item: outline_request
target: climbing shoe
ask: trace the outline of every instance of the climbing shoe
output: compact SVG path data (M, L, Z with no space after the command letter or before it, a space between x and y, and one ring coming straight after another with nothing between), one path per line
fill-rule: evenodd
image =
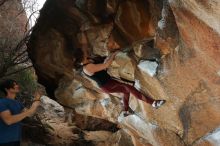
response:
M157 109L161 106L167 101L165 100L156 100L152 103L152 107L153 107Z

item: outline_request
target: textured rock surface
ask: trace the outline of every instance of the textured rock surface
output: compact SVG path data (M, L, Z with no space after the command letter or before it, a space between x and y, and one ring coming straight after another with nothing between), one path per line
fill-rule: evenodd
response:
M134 145L172 146L191 145L219 145L219 137L207 136L212 132L219 127L220 123L220 61L219 57L220 53L220 2L216 0L198 1L190 0L186 1L182 0L161 0L156 2L152 0L132 0L122 1L118 4L116 0L104 1L90 1L48 0L41 13L41 15L34 29L29 45L29 54L32 59L38 75L39 81L45 85L49 94L60 103L74 109L77 113L113 122L130 135ZM117 78L123 77L128 80L135 82L135 86L144 93L149 95L156 99L162 98L167 100L166 104L158 110L153 109L147 104L132 97L130 101L130 106L138 114L123 118L120 113L122 106L120 100L122 96L119 94L107 95L102 93L96 84L78 72L72 70L74 62L77 58L77 48L80 47L78 40L79 28L84 22L93 27L86 32L90 42L90 49L84 51L91 53L102 55L107 55L109 51L105 47L105 41L111 29L112 25L106 17L110 14L115 14L113 34L114 38L122 47L126 47L127 52L119 53L108 71L111 75ZM93 133L94 137L88 136L92 139L103 139L100 133ZM105 135L112 135L106 132Z
M23 8L20 0L11 0L9 1L5 1L5 3L4 4L0 6L0 28L0 44L1 48L2 46L6 48L7 47L15 47L16 43L17 43L24 37L25 27L27 22L27 18L23 10Z
M41 104L36 116L26 120L24 126L23 132L24 138L22 145L28 144L30 145L34 143L45 145L59 146L72 145L104 145L109 146L113 145L118 146L124 145L131 146L133 145L130 136L122 130L119 129L116 124L112 123L108 121L93 117L89 116L81 115L76 113L71 109L64 109L61 105L45 96L41 97Z

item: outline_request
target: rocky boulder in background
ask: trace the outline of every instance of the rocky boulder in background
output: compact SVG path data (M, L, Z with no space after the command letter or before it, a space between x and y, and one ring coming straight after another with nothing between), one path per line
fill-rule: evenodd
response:
M82 115L78 114L73 110L69 108L64 108L56 102L52 100L45 96L41 97L41 105L38 110L36 115L33 117L25 120L24 123L23 134L24 136L22 144L23 146L28 145L34 145L38 144L43 145L59 146L72 145L85 145L89 146L98 145L103 145L110 146L115 144L116 146L123 145L132 146L131 140L128 134L118 128L116 124L103 120L89 116Z
M22 5L21 0L9 0L11 1L6 0L3 4L1 1L2 5L0 7L0 29L1 27L0 34L0 46L6 48L12 47L11 48L15 47L20 40L23 39L25 30L26 30L27 21L27 17L25 13L24 9Z

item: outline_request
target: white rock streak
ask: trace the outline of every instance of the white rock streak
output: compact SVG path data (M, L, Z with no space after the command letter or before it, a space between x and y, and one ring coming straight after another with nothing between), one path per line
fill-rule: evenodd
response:
M144 121L138 116L134 114L135 115L126 116L128 117L123 117L123 115L120 115L118 119L118 120L121 124L125 125L127 130L130 131L138 131L141 136L141 137L146 138L149 142L155 146L159 146L158 142L157 141L154 136L154 132L157 127L157 126L150 123L146 123L146 121Z
M220 128L219 128L205 138L207 140L211 143L214 145L212 146L220 146Z
M138 64L138 68L142 71L148 74L153 77L156 73L158 65L157 62L151 61L142 61Z

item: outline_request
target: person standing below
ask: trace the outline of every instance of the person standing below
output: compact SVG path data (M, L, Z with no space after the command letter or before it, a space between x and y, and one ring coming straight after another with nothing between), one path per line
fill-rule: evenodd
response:
M130 93L140 100L141 100L152 105L154 108L158 108L166 102L165 100L155 100L148 96L144 95L133 86L123 83L119 82L111 77L107 72L107 68L111 65L118 51L117 51L113 53L102 63L95 63L95 61L89 56L85 56L85 54L83 54L84 56L82 57L83 71L85 75L95 81L102 90L104 92L109 94L110 93L122 93L124 94L123 98L124 110L124 116L128 116L130 114L129 109L129 101ZM107 46L109 50L119 50L119 45L115 42L111 40L107 42ZM85 34L82 31L82 37L81 41L83 48L84 46L83 50L87 50L88 45L88 42Z
M1 98L0 99L0 146L20 146L21 134L21 121L25 118L34 114L37 108L40 104L40 98L41 96L39 92L36 92L34 101L29 109L24 108L24 106L20 102L15 99L17 94L20 90L18 83L14 80L9 79L4 81L0 84L0 89L5 95L5 97Z

